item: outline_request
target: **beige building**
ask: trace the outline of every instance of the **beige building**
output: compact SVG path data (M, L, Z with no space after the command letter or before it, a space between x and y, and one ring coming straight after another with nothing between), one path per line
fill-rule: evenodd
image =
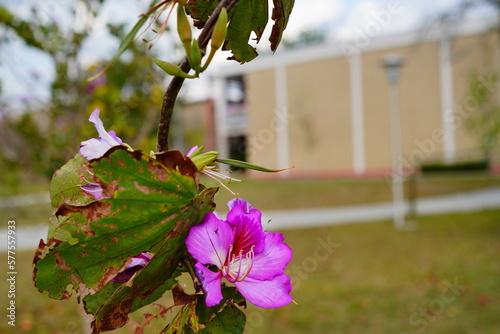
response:
M385 71L381 66L381 59L388 54L400 54L404 60L398 87L400 121L396 122L400 127L400 160L408 172L424 162L434 160L450 164L463 160L483 159L479 138L466 129L466 121L478 113L477 101L491 95L500 103L499 84L492 81L491 72L500 70L500 53L499 38L488 30L487 23L459 27L452 32L435 31L353 41L312 47L299 50L278 52L272 56L263 56L243 66L236 64L222 68L214 81L215 95L215 145L222 155L243 158L252 163L275 168L296 167L291 171L280 173L281 177L356 176L388 176L391 169L391 117L390 90ZM473 70L483 86L475 92L470 92L468 79ZM500 167L499 155L493 154L492 169Z

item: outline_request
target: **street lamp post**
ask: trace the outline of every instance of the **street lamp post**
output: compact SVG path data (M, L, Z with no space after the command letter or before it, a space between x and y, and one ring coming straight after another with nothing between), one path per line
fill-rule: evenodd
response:
M391 161L392 175L393 214L393 223L396 229L405 229L405 213L404 190L404 182L401 147L401 131L399 97L398 87L400 76L400 70L404 63L402 57L396 54L390 54L383 57L381 63L382 67L386 69L387 78L390 88L389 96L390 100L391 137L391 145L392 157Z

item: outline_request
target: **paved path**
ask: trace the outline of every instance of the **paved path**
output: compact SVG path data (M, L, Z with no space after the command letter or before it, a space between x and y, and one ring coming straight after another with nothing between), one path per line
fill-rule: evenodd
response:
M41 204L45 204L50 203L50 197L49 192L39 192L35 193L25 194L5 197L0 197L0 209L6 209L14 207L21 207L34 205Z
M354 223L374 222L382 220L388 220L392 218L392 205L389 201L383 203L324 208L268 211L263 213L263 222L271 221L267 230L280 230L345 224ZM500 187L493 187L480 190L450 195L445 195L419 199L417 203L417 212L419 216L456 212L472 212L487 209L500 208ZM34 250L38 245L40 239L45 239L47 232L47 222L39 225L19 226L16 231L17 243L17 250ZM6 253L7 231L3 227L0 231L0 253Z
M352 223L356 223L373 222L392 219L392 202L386 202L382 203L315 209L307 209L265 212L263 215L263 222L272 219L268 229L277 230L310 227L338 225ZM417 214L421 216L457 212L470 212L496 208L500 208L500 187L495 187L479 190L450 195L445 195L418 199L416 206Z

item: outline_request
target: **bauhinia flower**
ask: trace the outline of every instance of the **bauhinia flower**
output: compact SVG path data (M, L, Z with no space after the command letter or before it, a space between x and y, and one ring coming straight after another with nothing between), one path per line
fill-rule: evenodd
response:
M119 283L124 283L130 280L130 279L134 274L145 266L152 258L152 254L148 252L142 252L139 256L131 258L131 263L127 264L124 270L113 278L111 281Z
M292 298L289 294L292 288L290 281L290 277L284 274L284 269L291 260L292 252L288 245L283 242L284 238L281 233L268 233L263 230L261 222L261 212L255 209L246 201L242 199L237 199L229 202L230 211L227 216L225 221L219 219L212 213L207 213L200 224L192 227L186 240L187 249L197 262L194 268L206 296L205 302L208 307L217 305L223 298L221 289L222 277L234 284L240 293L254 305L265 308L275 308L283 306L291 302ZM218 269L214 272L206 266L214 266Z
M93 123L100 137L90 139L81 143L79 152L83 156L88 160L96 159L101 157L112 147L117 146L122 144L122 140L118 137L116 135L114 131L106 132L103 123L99 117L100 108L96 108L92 113L89 119L89 121Z

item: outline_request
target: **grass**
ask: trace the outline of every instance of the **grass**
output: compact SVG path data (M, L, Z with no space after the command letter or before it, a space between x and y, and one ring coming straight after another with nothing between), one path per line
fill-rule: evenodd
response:
M256 328L256 333L272 333L276 331L290 333L419 333L426 329L425 333L494 333L500 330L498 315L500 311L500 262L498 255L500 248L500 210L469 214L460 214L421 218L418 231L409 233L396 232L388 222L285 232L285 238L294 251L294 259L290 267L290 276L301 283L293 294L300 306L291 305L271 312L266 318L261 328ZM320 241L328 238L338 245L328 257L318 251L321 247Z
M350 205L389 201L392 197L390 185L386 179L324 179L302 180L260 180L244 179L242 183L234 182L230 184L231 189L240 194L261 210L308 208ZM479 189L494 186L500 186L500 177L482 174L472 174L463 175L457 174L453 176L439 176L420 178L416 184L416 192L418 197L426 197ZM17 207L6 209L0 209L0 214L10 219L14 217L19 225L39 224L48 221L52 211L50 204L41 204L27 207ZM216 196L217 209L222 212L226 211L226 202L234 197L230 192L221 187ZM31 185L20 185L17 193L26 193L34 191L48 190L48 184L39 182ZM8 188L0 186L0 195L5 196L9 193ZM206 182L208 186L218 186L214 181L210 180ZM409 183L406 183L406 195L410 192Z
M337 206L372 203L377 202L390 201L392 197L390 180L378 179L323 179L301 180L261 180L243 179L244 182L233 182L229 185L233 191L241 195L256 207L262 210L306 208ZM434 196L478 189L500 185L500 177L482 174L454 175L442 175L422 177L417 180L415 189L417 197ZM219 208L225 208L225 203L233 196L221 187L216 198ZM410 192L410 185L407 181L405 192L407 196Z
M285 240L293 248L294 256L288 270L294 285L293 295L298 305L291 304L277 310L262 310L249 306L247 310L247 333L388 333L467 334L500 332L500 258L500 209L466 214L453 214L420 218L418 231L400 232L394 230L390 222L385 222L284 231ZM14 329L6 324L5 316L1 316L0 333L52 333L84 333L75 299L64 302L51 300L36 291L31 282L31 266L32 252L18 253L17 300L17 325ZM6 291L6 284L0 284L0 291L3 313ZM122 329L111 333L125 334L134 332L131 324ZM156 323L147 333L157 333L161 327ZM161 302L170 303L170 298L164 298ZM141 310L135 319L141 319Z

